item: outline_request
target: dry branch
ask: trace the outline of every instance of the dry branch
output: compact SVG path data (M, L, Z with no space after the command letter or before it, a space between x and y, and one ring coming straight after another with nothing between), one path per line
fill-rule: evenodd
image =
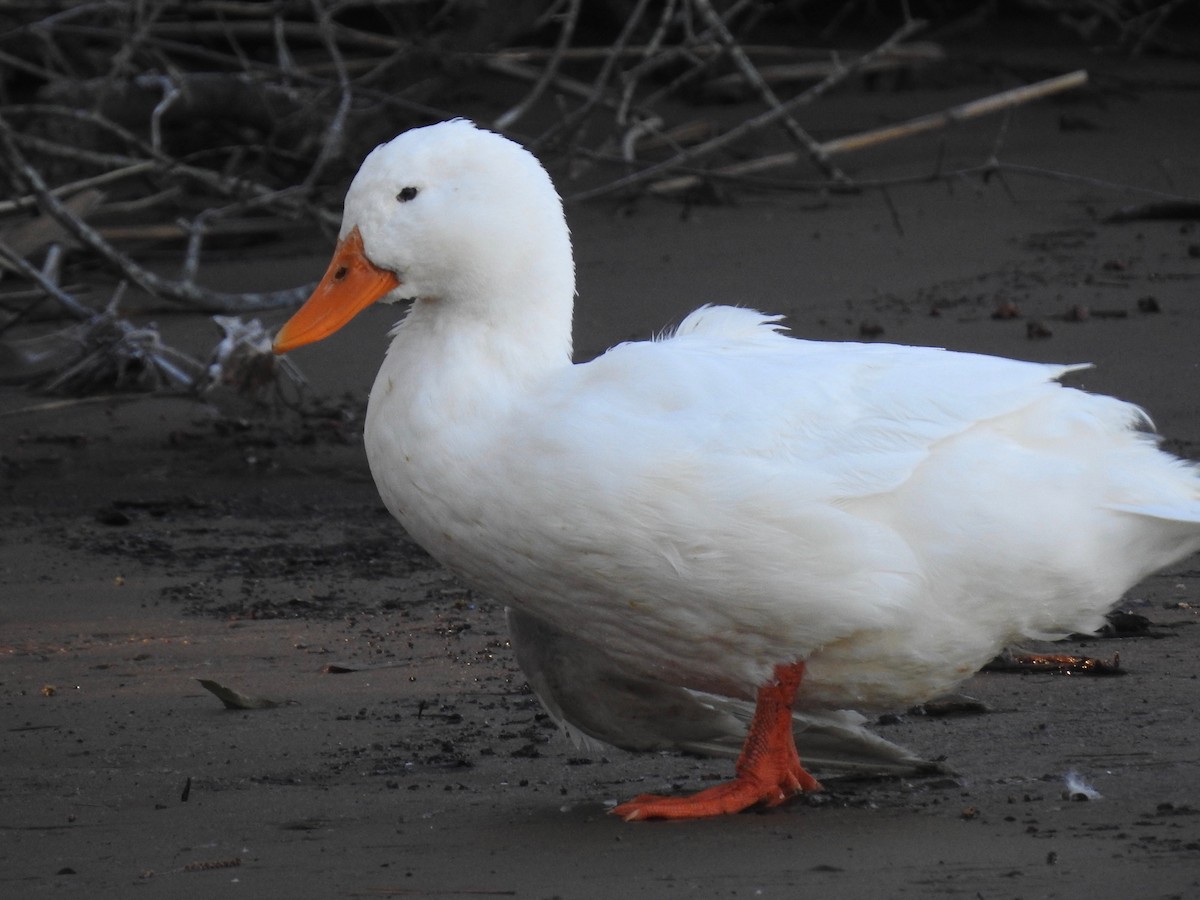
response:
M882 128L875 129L822 143L818 147L819 154L826 157L912 136L1013 107L1081 86L1087 82L1087 71L1080 70L1055 78L1008 90L940 112ZM725 178L734 178L795 164L802 158L798 152L786 151L717 168L710 174ZM691 188L703 180L699 175L685 175L655 183L650 187L654 193L667 194Z
M493 127L501 131L508 129L527 113L542 95L547 86L557 75L562 58L573 36L583 0L568 0L568 9L562 16L563 20L558 40L553 53L545 63L535 82L534 88L517 104L496 118L493 123Z
M252 292L233 294L208 290L189 280L178 281L162 278L120 252L93 228L73 213L66 203L53 194L41 175L18 148L10 124L0 115L0 142L15 175L26 183L47 213L55 218L62 227L76 239L123 272L126 277L153 296L185 304L200 312L223 313L270 309L294 305L305 299L313 285L275 292Z
M835 71L812 87L782 104L774 107L703 143L680 153L663 162L653 165L597 188L574 195L571 199L576 201L611 194L648 181L673 169L693 163L733 144L747 135L766 127L791 111L813 102L856 72L869 65L878 57L887 53L925 26L922 21L913 20L907 22L878 47ZM682 176L690 180L686 186L695 184L695 176Z
M794 141L799 144L813 162L828 176L839 182L847 181L845 174L829 163L819 144L794 119L744 51L739 46L734 36L714 10L709 0L695 0L703 17L727 49L739 73L759 95L769 109L775 112Z
M920 117L901 123L822 143L823 152L830 155L857 150L896 139L908 137L938 129L1044 98L1061 92L1078 88L1086 84L1088 76L1086 70L1078 70L1067 74L1002 92L930 115Z
M66 291L61 288L54 279L28 262L24 254L12 248L0 239L0 260L11 269L20 273L39 287L45 295L56 300L69 315L78 318L86 318L91 315L92 311ZM34 304L30 304L25 309L0 325L0 334L19 321L33 309Z
M890 71L935 63L945 59L945 53L940 45L927 41L908 43L879 56L859 69L861 73ZM838 70L845 63L829 60L827 51L822 58L800 62L765 65L757 68L758 75L769 85L818 81ZM747 79L740 71L713 78L704 85L706 93L715 97L737 99L747 94Z
M461 83L479 72L501 74L480 93L517 88L490 118L499 131L540 121L542 134L514 135L545 157L559 154L573 163L563 186L610 161L624 166L624 176L574 194L573 201L636 189L670 194L713 177L731 179L805 161L819 172L821 188L881 187L868 178L853 181L830 160L839 154L938 128L1079 85L1082 73L979 100L935 115L821 143L807 131L801 111L855 74L936 63L940 47L908 40L923 24L906 20L883 44L859 55L751 40L779 5L757 0L623 0L608 34L596 35L596 21L589 19L590 46L578 45L587 8L581 0L457 3L428 0L285 0L271 4L237 0L96 1L30 0L5 6L11 25L0 34L0 181L8 189L0 207L0 269L20 286L4 295L9 327L52 296L63 314L86 324L116 311L93 309L64 287L57 272L88 255L104 262L115 286L129 282L173 309L233 314L295 304L306 295L308 286L270 293L213 291L201 285L214 243L235 235L275 238L305 228L335 232L347 180L369 148L412 125L453 117ZM1057 15L1090 16L1133 51L1164 44L1164 22L1185 0L1023 0ZM774 128L796 145L791 151L729 164L739 141ZM153 241L179 255L178 278L163 277L124 249L132 241ZM739 122L686 109L716 96L758 104ZM115 347L154 347L148 335L119 326ZM546 46L515 48L512 38L544 34ZM872 4L848 3L842 7L848 17ZM834 11L829 34L843 21ZM1005 168L991 159L987 172Z

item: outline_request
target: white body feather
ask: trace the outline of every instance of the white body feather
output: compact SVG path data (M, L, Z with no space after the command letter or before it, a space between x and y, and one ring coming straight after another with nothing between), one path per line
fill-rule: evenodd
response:
M1055 380L1073 368L913 347L810 342L786 337L773 319L745 309L708 306L690 315L670 338L623 345L584 365L569 361L573 274L565 222L549 179L530 155L503 139L459 121L411 132L374 151L348 194L344 232L359 224L371 260L400 274L414 306L396 333L369 400L365 445L382 498L413 538L468 583L560 631L579 637L637 677L726 696L751 697L777 664L808 660L799 707L889 706L928 698L968 676L1006 644L1025 637L1094 629L1125 590L1149 573L1200 548L1200 482L1195 469L1157 450L1137 407L1061 386ZM422 187L419 199L394 209L396 189L410 182Z

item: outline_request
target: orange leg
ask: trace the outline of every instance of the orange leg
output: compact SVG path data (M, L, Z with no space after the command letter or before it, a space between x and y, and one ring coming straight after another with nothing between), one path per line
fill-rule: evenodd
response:
M795 745L792 729L792 704L805 672L805 663L776 666L775 681L759 688L755 711L743 749L735 766L735 778L688 796L673 797L645 794L615 807L612 812L628 821L639 819L692 819L739 812L760 803L770 806L778 805L798 792L819 790L821 786L803 767Z

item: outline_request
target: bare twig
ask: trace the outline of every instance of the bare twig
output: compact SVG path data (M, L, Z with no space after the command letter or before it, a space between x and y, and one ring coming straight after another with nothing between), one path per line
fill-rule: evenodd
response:
M178 85L167 75L158 75L147 78L162 88L163 97L155 106L150 117L151 145L156 151L162 152L162 117L175 103L183 93Z
M1083 72L995 95L928 116L823 142L809 134L799 111L857 73L939 60L938 46L908 41L923 25L908 18L885 42L857 57L823 49L750 42L768 5L759 0L637 0L611 45L577 46L584 0L543 0L523 14L557 26L546 47L483 49L480 40L458 42L478 9L493 8L489 26L497 23L493 4L432 3L427 16L372 0L187 0L141 2L47 0L14 6L17 24L0 35L0 65L21 74L10 93L0 100L0 174L11 188L0 204L0 215L41 209L43 221L27 220L6 231L0 259L36 288L8 294L9 325L51 296L73 318L99 316L59 283L56 269L64 253L52 249L43 267L34 255L50 240L100 256L116 276L179 309L235 313L293 304L308 288L270 293L222 293L201 287L206 251L223 234L276 234L312 223L335 229L345 177L367 146L410 124L452 117L457 110L438 108L437 93L477 66L527 83L520 98L492 118L493 127L507 131L524 121L547 121L546 108L557 103L554 127L527 144L542 154L561 150L577 173L596 162L622 166L621 177L568 198L575 201L639 187L666 194L710 180L789 190L853 191L979 175L1072 176L1001 163L1002 126L990 158L982 164L945 173L939 156L931 174L904 179L849 178L831 161L840 154L939 129L1083 84ZM1048 17L1063 16L1133 54L1170 43L1163 24L1186 0L1020 0ZM168 279L119 249L129 239L176 242L179 277ZM784 152L733 162L726 154L747 137L773 127L795 144ZM737 121L728 114L680 113L681 103L715 97L759 99L765 108ZM347 11L368 6L408 27L370 30ZM816 169L817 177L772 180L759 174L798 163ZM856 0L825 14L830 30L872 5ZM102 185L108 192L98 221L77 205ZM133 353L154 345L150 336L133 331L117 338Z
M659 19L647 45L641 48L630 48L640 51L636 54L644 61L657 56L666 38L667 31L674 16L678 0L666 0L661 11ZM640 66L625 75L625 84L615 118L618 125L626 125L629 121L629 112L640 78Z
M94 314L94 310L81 303L40 270L31 264L20 254L15 251L0 239L0 259L37 285L46 295L55 299L66 312L77 318L85 319ZM0 325L0 334L25 317L36 304L31 304L7 321Z
M53 188L51 192L57 196L69 196L131 177L152 171L159 166L154 161L142 160L95 175ZM0 201L0 215L6 214L32 208L37 205L37 198L31 194L5 201Z
M1139 56L1145 51L1147 47L1158 43L1157 38L1161 27L1174 12L1183 6L1186 0L1169 0L1157 9L1148 10L1122 28L1123 37L1132 32L1137 36L1130 51L1132 56ZM1147 19L1147 24L1137 33L1138 26L1142 25L1137 19Z
M809 135L790 114L760 74L727 27L714 10L709 0L693 0L705 20L725 46L742 76L751 84L770 109L776 112L790 135L805 151L813 162L828 176L839 182L848 181L847 177L835 166L829 163L818 142Z
M1087 73L1082 70L1006 91L943 111L894 125L832 140L819 145L819 152L825 156L849 152L889 141L912 136L990 113L1006 109L1083 85L1087 79ZM795 164L801 157L796 151L786 151L717 168L711 174L723 177L737 177ZM654 183L651 188L654 193L667 194L691 188L702 180L700 175L682 175Z
M310 190L315 186L329 162L341 152L345 144L344 132L352 101L352 90L342 55L338 47L336 37L337 32L328 7L315 0L310 0L321 27L321 32L326 48L335 67L339 90L339 98L336 110L328 126L317 157L304 181L305 190Z
M312 285L278 292L230 294L208 290L190 282L180 282L164 279L136 263L117 250L90 226L72 214L62 201L52 193L40 174L23 155L17 145L12 128L4 117L0 115L0 141L13 169L30 187L47 213L55 217L69 233L124 273L128 279L154 296L174 301L204 312L241 312L290 306L299 303L310 293Z
M758 75L768 84L779 84L791 82L810 82L820 80L841 67L844 63L829 59L826 52L826 58L801 62L756 66ZM872 63L861 68L861 73L893 70L941 61L946 55L940 45L930 42L911 42L879 57ZM707 81L704 88L708 94L724 95L728 93L741 97L741 88L748 81L739 71Z
M726 147L746 136L773 123L786 113L814 101L862 67L871 63L878 56L887 52L924 27L924 23L913 19L902 26L882 44L790 100L754 117L702 144L679 153L667 160L647 167L603 186L575 194L568 199L576 201L607 195L643 183L682 165L691 163Z
M530 92L517 104L493 120L493 127L502 131L509 128L525 115L541 96L547 86L557 75L563 56L574 33L582 3L581 0L567 0L567 9L562 15L562 25L554 51L544 66L541 73Z
M580 125L603 98L610 104L616 104L615 100L607 97L608 85L620 55L620 50L626 46L645 12L650 0L637 0L637 4L629 15L614 44L614 53L606 58L594 81L592 90L582 105L564 117L555 125L530 144L531 149L536 149L557 135L563 133L571 133Z
M1023 104L1084 85L1088 78L1086 70L1078 70L1064 75L1005 91L936 113L893 125L825 142L822 146L823 153L830 155L858 150L881 143L926 132Z
M664 19L669 27L677 3L692 0L666 0L654 33L645 44L631 44L618 48L610 46L585 46L568 48L560 54L563 62L599 62L615 54L621 59L648 60L662 53L671 53L671 61L675 61L682 55L706 59L721 57L725 52L724 47L715 42L707 29L698 34L686 45L667 45ZM786 45L750 44L739 42L741 49L752 59L792 60L790 63L778 63L780 67L813 65L813 69L796 75L813 81L828 74L831 50L823 48ZM533 47L501 49L469 56L484 61L494 59L526 63L542 63L555 54L555 50ZM928 61L942 56L935 43L914 42L895 49L884 58L885 68L908 59L915 61ZM730 10L736 15L750 4L743 0L725 12L723 20L731 19ZM774 66L760 65L760 72Z
M502 57L484 59L483 66L489 71L515 79L535 83L542 77L542 73L535 67ZM559 93L584 99L588 99L594 96L594 86L560 74L550 77L549 82ZM599 102L614 107L616 102L608 98L600 97Z
M185 178L227 197L240 198L247 196L275 196L280 209L309 214L321 222L336 228L341 218L339 213L304 203L304 195L298 190L280 191L244 177L234 177L201 167L184 163L158 152L131 132L96 113L57 105L25 104L9 107L9 112L42 117L51 116L67 117L102 129L121 139L153 161L155 174L170 178ZM131 167L147 165L147 158L117 153L104 153L51 141L10 129L11 137L18 145L38 153L76 161L89 166L112 167ZM24 205L34 204L36 197L18 199Z
M633 80L643 79L652 73L681 62L689 64L689 68L656 91L639 100L638 105L643 109L654 109L665 98L672 96L699 79L721 59L724 52L722 45L716 41L711 29L706 28L699 33L692 35L685 41L673 47L664 47L662 51L647 56L628 76ZM752 5L753 0L734 0L724 11L720 18L725 22L733 21ZM683 9L687 9L686 0Z

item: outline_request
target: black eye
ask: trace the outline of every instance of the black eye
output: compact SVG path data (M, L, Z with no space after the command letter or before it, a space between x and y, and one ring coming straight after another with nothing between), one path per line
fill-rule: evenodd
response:
M404 203L410 201L416 197L418 193L418 188L412 186L408 186L400 190L396 197L397 201Z

